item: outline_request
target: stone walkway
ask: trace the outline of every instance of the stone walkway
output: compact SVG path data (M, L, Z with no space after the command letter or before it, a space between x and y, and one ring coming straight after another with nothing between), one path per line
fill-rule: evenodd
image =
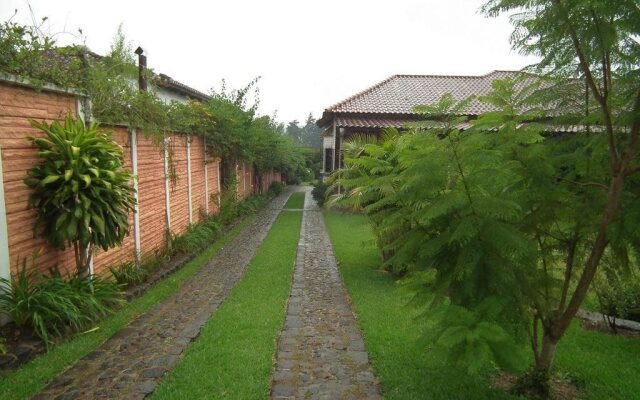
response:
M84 357L55 379L35 399L88 399L107 398L140 399L151 393L167 371L172 368L186 347L199 334L200 329L243 276L249 263L289 196L287 192L274 200L256 216L253 222L225 246L212 260L185 283L178 291L124 328L96 350Z
M339 274L338 269L322 215L312 198L311 193L307 190L303 219L292 288L284 328L280 335L276 357L276 367L272 378L271 399L376 399L380 397L377 381L371 370L361 333L358 327Z

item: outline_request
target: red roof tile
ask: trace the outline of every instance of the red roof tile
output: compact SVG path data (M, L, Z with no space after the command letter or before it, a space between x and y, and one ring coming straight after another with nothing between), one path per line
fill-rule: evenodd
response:
M494 80L512 78L519 73L515 71L494 71L485 75L477 76L450 76L428 75L395 75L349 98L330 107L326 111L334 112L365 113L388 113L411 114L416 105L437 103L445 93L450 93L458 102L472 95L481 96L488 94L491 90L491 85ZM471 115L477 115L490 110L489 106L476 100L471 103L468 110Z

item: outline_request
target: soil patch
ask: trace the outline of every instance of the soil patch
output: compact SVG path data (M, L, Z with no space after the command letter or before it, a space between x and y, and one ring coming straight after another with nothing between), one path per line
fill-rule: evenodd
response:
M577 400L582 399L580 391L577 386L565 377L553 376L551 379L551 400ZM499 374L492 376L490 380L491 386L506 392L512 392L517 380L517 376L513 374L503 373L499 373Z

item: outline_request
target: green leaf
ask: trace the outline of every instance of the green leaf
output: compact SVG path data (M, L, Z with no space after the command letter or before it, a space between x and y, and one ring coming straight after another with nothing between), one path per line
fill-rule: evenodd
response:
M98 228L100 234L104 236L105 234L105 224L104 219L100 216L96 214L91 214L91 218Z
M89 175L82 174L81 176L80 174L80 179L82 179L85 183L85 188L88 188L91 184L91 177L90 179Z
M40 186L45 186L51 183L58 181L61 177L62 176L56 175L49 175L40 182Z

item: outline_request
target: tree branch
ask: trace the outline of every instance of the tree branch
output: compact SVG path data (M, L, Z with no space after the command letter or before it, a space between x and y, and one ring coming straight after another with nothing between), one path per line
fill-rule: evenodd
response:
M565 306L568 292L570 285L574 263L576 249L578 240L574 239L569 245L567 258L565 265L565 272L563 286L559 306L558 308L561 313Z
M633 168L632 168L626 171L625 176L629 176L634 174L638 172L640 172L640 166L638 166Z
M606 190L610 189L605 185L600 183L594 182L578 182L570 180L565 178L561 178L562 180L576 185L583 186L593 186Z
M600 92L596 84L587 59L582 49L576 32L571 24L566 11L560 0L553 0L566 25L579 61L580 66L585 76L585 78L596 99L601 106L605 120L605 124L607 131L609 150L611 160L612 172L619 168L617 147L616 147L611 118L611 114L608 106L607 97ZM606 60L603 64L603 68L606 68ZM604 77L606 86L606 73ZM596 27L598 30L598 25L596 21Z

